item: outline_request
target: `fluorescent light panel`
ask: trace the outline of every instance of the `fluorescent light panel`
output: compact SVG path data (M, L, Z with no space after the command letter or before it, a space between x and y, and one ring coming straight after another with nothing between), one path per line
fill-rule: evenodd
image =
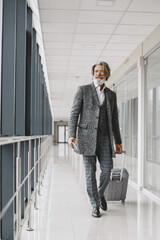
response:
M95 48L96 46L97 45L89 44L84 44L84 46L83 44L84 48Z
M98 0L97 3L98 6L112 6L115 0Z

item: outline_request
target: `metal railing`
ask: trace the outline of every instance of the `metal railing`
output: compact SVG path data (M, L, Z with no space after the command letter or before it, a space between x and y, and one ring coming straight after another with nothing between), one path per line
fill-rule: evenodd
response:
M2 220L7 211L11 205L11 204L15 202L14 215L13 214L14 230L13 228L14 234L14 240L21 240L21 231L23 224L28 217L27 230L29 231L33 231L31 224L31 204L34 203L34 208L38 210L38 195L41 195L41 187L43 184L44 177L47 167L48 162L48 158L47 158L50 148L53 143L53 137L48 135L41 135L43 136L21 137L10 137L0 138L0 145L3 145L17 143L16 169L16 177L15 175L16 183L15 181L16 186L16 190L12 196L3 208L0 214L0 220ZM21 143L28 141L28 173L21 183ZM22 203L21 190L24 185L28 181L28 198L27 204L24 210L24 217L22 220L21 213L21 205ZM34 174L34 191L31 190L31 175L32 171ZM34 163L31 169L31 160L32 148L34 152ZM34 143L34 150L31 145L31 141L35 142ZM37 141L38 143L38 150L37 147ZM36 155L38 151L38 156Z

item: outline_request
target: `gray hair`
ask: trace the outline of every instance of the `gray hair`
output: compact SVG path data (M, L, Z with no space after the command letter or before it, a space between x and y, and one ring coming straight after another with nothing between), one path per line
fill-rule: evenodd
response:
M97 63L92 66L91 72L94 77L94 68L98 65L102 65L103 66L103 70L105 74L107 77L106 76L106 81L107 81L110 75L111 70L108 64L108 63L101 61Z

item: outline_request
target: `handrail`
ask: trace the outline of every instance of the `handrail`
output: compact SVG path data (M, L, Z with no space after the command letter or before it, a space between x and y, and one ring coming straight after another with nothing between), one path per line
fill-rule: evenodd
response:
M47 167L47 157L49 150L50 146L52 143L52 135L40 135L40 136L18 137L0 137L0 145L4 145L8 144L17 143L16 170L16 190L12 196L5 205L0 213L0 220L2 220L7 211L11 205L14 201L16 198L16 216L17 214L14 233L14 240L18 240L19 239L22 226L21 211L21 190L27 180L28 180L28 202L26 207L25 210L23 223L26 217L26 210L27 208L28 220L28 226L27 230L32 231L31 224L31 205L34 199L34 205L36 210L37 208L37 194L39 193L40 196L40 190L42 183L42 178L44 178L45 170ZM26 142L24 141L28 141L29 146L28 151L28 172L22 182L21 181L21 158L20 156L21 142ZM34 140L34 144L34 148L32 149L34 153L34 159L33 166L31 169L31 140ZM34 170L34 192L31 193L31 175ZM38 138L38 142L36 145L36 141ZM35 197L33 198L32 197L34 193ZM37 152L38 150L38 156L37 154L36 150ZM37 175L37 179L36 181L36 177ZM42 141L40 140L43 139ZM37 172L38 169L38 174Z
M23 136L7 137L1 137L0 135L0 145L5 145L13 143L26 141L35 139L44 138L49 136L51 135L36 135L34 136Z

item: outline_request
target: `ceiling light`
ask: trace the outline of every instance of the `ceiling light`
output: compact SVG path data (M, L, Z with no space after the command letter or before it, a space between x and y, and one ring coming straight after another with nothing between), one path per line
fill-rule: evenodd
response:
M84 44L84 46L83 44L84 48L95 48L96 46L97 45L89 44Z
M98 6L112 6L115 0L98 0L97 3Z

